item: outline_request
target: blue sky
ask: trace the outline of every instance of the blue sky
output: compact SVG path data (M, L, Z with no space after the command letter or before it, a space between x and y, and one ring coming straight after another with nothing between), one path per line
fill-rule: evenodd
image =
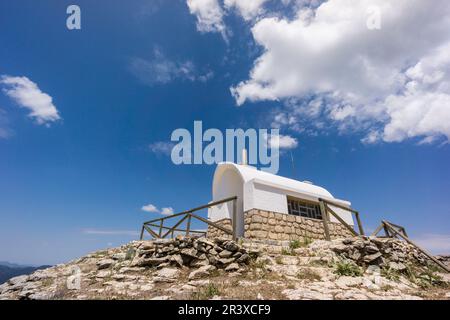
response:
M342 51L352 59L353 50L363 47L360 35L348 37L344 46L337 40L320 47L322 37L317 37L316 59L310 59L309 39L313 34L314 18L303 18L313 11L318 19L327 6L319 1L286 1L286 5L273 1L262 1L249 11L237 1L132 1L75 1L81 9L81 30L68 30L66 9L73 1L20 1L0 2L0 73L2 77L0 102L0 260L32 264L52 264L66 261L100 248L119 245L135 238L142 222L161 215L140 210L142 206L152 204L159 208L170 207L176 212L209 202L211 195L211 181L215 167L204 165L174 165L164 150L175 128L192 129L194 120L202 120L204 128L262 128L279 127L281 134L297 140L280 158L280 175L311 181L326 188L338 198L347 199L360 211L366 229L374 229L382 218L404 225L412 237L434 252L450 252L450 172L447 167L450 160L449 134L448 63L438 58L449 42L448 35L428 37L428 52L414 35L406 45L407 54L392 46L385 30L379 30L379 44L387 46L380 53L364 49L366 62L377 68L371 77L383 80L383 85L373 85L356 64L344 65L339 61ZM30 116L32 107L25 107L8 92L17 77L24 77L37 86L37 92L52 97L34 108L35 116ZM294 43L287 43L282 28L295 26L281 22L309 19L311 30L291 29L300 36ZM435 13L430 31L437 32L446 26L437 23L445 11ZM385 26L407 26L408 21L399 22L387 14ZM420 3L410 7L411 15L427 4ZM427 34L428 22L413 25ZM427 73L435 75L440 70L438 80L424 80ZM293 175L289 151L294 156L296 169ZM394 76L382 70L399 70ZM426 107L416 106L425 97ZM282 52L287 46L295 52ZM299 84L291 87L289 80ZM408 105L409 98L417 103Z

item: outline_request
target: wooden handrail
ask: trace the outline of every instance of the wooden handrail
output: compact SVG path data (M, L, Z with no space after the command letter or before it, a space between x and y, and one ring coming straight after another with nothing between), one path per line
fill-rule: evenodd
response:
M325 204L326 207L331 214L342 224L355 236L358 236L358 233L339 216L335 211L330 208L329 207L329 206Z
M334 206L344 210L350 211L355 213L358 212L358 211L352 208L341 205L329 200L321 198L318 199L319 203L321 201Z
M322 217L323 225L324 229L325 239L329 241L331 240L330 232L328 223L330 222L330 217L328 213L330 213L346 228L355 236L364 235L363 227L359 216L359 212L351 208L348 208L334 202L321 198L317 199L319 200L320 209L322 213ZM337 214L334 210L330 208L330 205L350 212L350 213L354 213L356 218L360 234L359 234Z
M420 247L411 240L405 235L395 229L392 224L386 221L382 221L382 223L386 226L396 235L402 238L407 242L415 247L434 262L435 263L447 272L450 272L450 269L445 265L439 261L432 255L427 252L427 251ZM401 228L405 229L402 227L401 227Z
M190 233L197 233L206 234L206 231L202 231L190 230L191 223L191 219L194 218L207 224L224 232L224 233L232 235L233 239L236 240L237 216L237 210L236 206L237 196L233 196L206 204L189 210L174 214L169 216L151 220L144 222L141 230L140 239L143 240L144 230L148 232L153 238L164 238L170 234L174 237L174 232L186 232L186 236ZM193 213L197 211L224 203L228 202L233 200L233 215L232 230L223 227L218 224L203 218ZM171 227L164 226L164 222L168 219L183 216L176 224ZM188 218L186 229L181 229L177 228ZM160 229L158 234L149 227L152 226ZM163 233L163 229L168 231ZM159 222L159 225L154 223Z
M237 200L237 196L232 196L234 197L231 197L220 200L204 205L188 210L178 213L165 217L155 219L144 222L144 224L168 219L185 214L190 213L197 211L214 206L227 202L234 200Z
M190 232L195 233L206 233L206 231L202 230L190 230ZM180 229L176 228L178 229L174 229L174 231L180 232L184 232L188 229ZM157 228L161 227L159 225L151 224L146 224L146 226L157 227ZM173 229L170 227L162 226L162 229L168 230L166 229Z

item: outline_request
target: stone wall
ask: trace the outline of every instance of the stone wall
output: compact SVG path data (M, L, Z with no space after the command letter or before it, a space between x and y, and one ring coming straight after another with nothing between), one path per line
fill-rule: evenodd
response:
M303 241L305 238L314 239L325 239L322 220L302 217L280 213L270 212L262 210L253 209L244 213L245 233L244 238L249 239L272 240L279 240L284 241L299 240ZM329 222L330 237L334 239L354 236L340 223ZM207 238L223 238L230 239L233 237L220 230L209 225L207 231ZM232 231L232 224L230 219L225 218L214 222Z
M226 233L221 230L214 227L210 225L208 225L207 233L207 237L210 238L222 238L231 239L233 236ZM232 226L231 219L226 218L213 222L221 226L230 230L232 230Z
M322 220L315 219L279 213L253 209L245 212L245 238L250 239L292 240L304 240L305 238L316 239L325 239ZM341 223L329 222L330 236L333 239L353 236Z

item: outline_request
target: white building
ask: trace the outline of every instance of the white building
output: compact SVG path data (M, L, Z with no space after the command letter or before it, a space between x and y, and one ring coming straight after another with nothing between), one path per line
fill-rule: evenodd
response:
M331 201L344 207L350 207L350 202L334 198L332 194L322 187L314 185L309 182L303 182L265 172L248 165L240 165L229 162L223 162L218 165L214 174L212 190L213 201L217 201L228 197L237 196L237 237L244 237L244 214L250 210L255 209L284 214L290 214L315 219L322 219L318 200L320 198ZM232 202L210 208L208 212L208 218L214 222L226 219L232 219ZM330 206L344 221L353 226L354 222L350 212L336 207ZM331 216L331 222L338 222L335 218Z

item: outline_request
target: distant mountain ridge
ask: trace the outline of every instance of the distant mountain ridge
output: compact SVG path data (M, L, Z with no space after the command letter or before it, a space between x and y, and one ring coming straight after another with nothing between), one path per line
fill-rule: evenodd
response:
M29 266L12 263L3 261L0 261L0 284L4 283L5 282L11 278L21 275L31 274L32 273L37 270L41 269L45 269L51 266L46 265L40 266Z

